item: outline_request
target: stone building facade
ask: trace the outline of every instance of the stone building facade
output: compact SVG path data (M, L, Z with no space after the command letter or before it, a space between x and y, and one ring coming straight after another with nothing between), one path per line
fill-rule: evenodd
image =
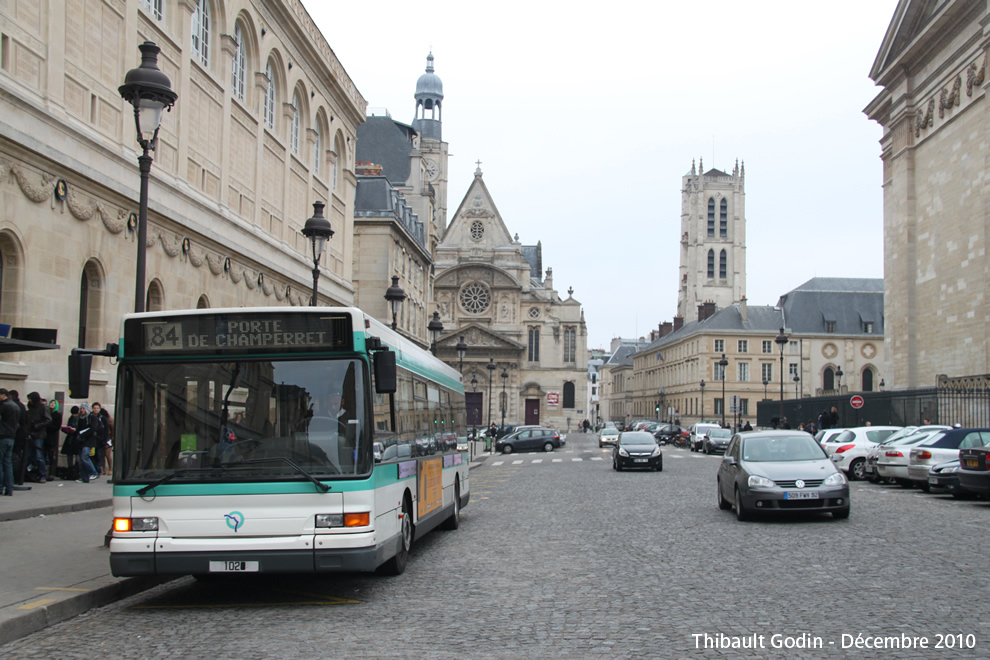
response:
M354 153L357 126L364 121L366 103L299 0L101 0L77 1L27 0L0 4L3 52L0 68L0 255L1 262L0 323L57 330L61 349L28 355L12 353L0 365L0 385L52 394L66 389L66 355L73 346L100 348L118 339L120 318L134 309L139 175L133 110L117 93L127 71L139 65L138 43L152 41L162 48L157 61L179 98L161 127L151 172L146 273L148 311L196 307L309 305L312 288L312 258L309 243L299 232L320 200L335 232L323 256L318 300L320 304L352 304ZM112 402L114 373L106 358L95 358L92 397Z
M731 175L713 168L705 173L702 159L698 170L692 161L691 171L682 178L682 202L677 313L683 317L690 316L698 305L712 301L719 307L725 307L741 300L746 290L746 264L745 167L737 162Z
M900 389L935 385L939 374L955 377L990 373L990 307L987 300L990 277L988 246L990 195L987 142L990 134L987 100L987 65L990 42L990 9L985 2L900 0L869 75L883 90L863 111L882 126L881 155L883 162L885 301L885 379L888 386Z
M571 293L563 299L553 286L552 268L543 273L541 245L525 246L510 234L488 190L479 165L473 181L451 221L437 250L435 296L444 330L437 344L438 355L450 364L460 366L456 347L462 335L468 348L463 364L469 410L481 410L483 425L501 422L503 405L506 424L543 424L565 429L573 428L591 414L586 409L588 360L586 326L581 305ZM477 381L477 392L472 391L471 381ZM486 368L492 360L495 370Z

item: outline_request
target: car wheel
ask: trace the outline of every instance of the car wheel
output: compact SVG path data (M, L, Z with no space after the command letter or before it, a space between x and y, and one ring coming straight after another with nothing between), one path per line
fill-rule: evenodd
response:
M846 508L840 510L832 511L832 515L834 519L847 519L850 514L850 508Z
M384 563L379 569L379 572L385 575L399 575L404 572L408 559L412 541L414 534L414 528L412 520L412 510L409 498L403 498L401 527L400 532L400 548L397 554Z
M863 480L865 477L865 459L860 458L853 461L848 468L848 476L850 481Z
M656 471L661 472L663 471L663 465L662 458L658 463L656 469Z
M617 462L619 461L614 461L613 464L615 471L622 471L622 466Z
M978 494L968 491L964 492L954 491L951 494L954 499L966 500L970 500L975 498Z
M921 490L926 493L930 493L931 491L930 485L926 482L919 482L918 485Z
M745 521L749 520L751 516L749 511L744 508L740 492L739 492L738 487L735 491L735 501L736 517L738 521Z
M552 442L548 441L544 444L543 448L544 452L552 452L554 448L554 446Z
M897 484L904 488L913 488L915 484L909 479L904 479L898 478L894 480Z
M724 499L722 494L720 481L717 481L717 498L718 506L720 510L728 510L732 508L732 504Z
M441 528L448 531L458 530L460 523L460 488L459 479L455 481L454 488L453 509L448 518L441 524Z
M506 444L507 445L503 445L502 450L501 450L503 454L511 454L513 450L513 449L512 445Z

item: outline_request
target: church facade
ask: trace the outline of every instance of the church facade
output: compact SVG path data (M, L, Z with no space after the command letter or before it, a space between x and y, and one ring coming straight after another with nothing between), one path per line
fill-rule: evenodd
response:
M473 181L451 220L436 253L435 300L445 329L437 343L438 355L452 365L461 366L456 347L462 336L468 348L462 365L471 424L538 424L568 430L593 416L587 408L587 334L582 307L570 291L562 298L553 285L552 268L543 269L541 244L525 246L508 230L483 179L480 163Z

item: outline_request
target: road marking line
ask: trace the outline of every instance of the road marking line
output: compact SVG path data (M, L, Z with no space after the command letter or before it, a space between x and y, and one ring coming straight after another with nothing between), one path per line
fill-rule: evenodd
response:
M535 459L531 461L533 462L531 463L542 463L543 459Z
M583 458L571 458L572 462L579 462L583 461Z
M514 465L518 465L523 463L523 461L521 460L515 460L510 464Z
M492 463L493 466L499 466L504 464L504 461L497 461Z
M35 590L54 591L61 591L84 592L88 592L90 589L78 588L68 588L46 587L36 587Z
M563 461L563 459L552 459L552 462L555 463L559 463Z
M595 461L600 461L604 460L603 457L591 457L590 460Z
M49 604L54 602L58 599L51 598L47 599L40 599L31 603L28 603L24 605L19 607L18 609L23 610L29 610Z

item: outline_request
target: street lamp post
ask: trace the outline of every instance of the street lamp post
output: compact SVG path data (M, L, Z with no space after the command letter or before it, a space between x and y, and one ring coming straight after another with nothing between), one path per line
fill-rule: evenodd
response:
M478 410L472 415L472 419L475 420L474 426L474 430L473 437L476 442L478 440L477 435L477 427L476 425L478 413L480 413L480 410ZM478 382L477 378L473 376L471 380L472 393L477 393L477 388ZM475 403L476 406L476 398L473 398Z
M505 425L505 419L507 403L506 394L506 385L509 375L506 368L505 367L500 375L503 383L501 406L501 428L504 429Z
M463 360L466 354L468 347L465 341L464 335L460 335L456 348L459 360L459 370L462 376L463 381Z
M768 379L765 376L762 380L762 384L763 384L765 390L764 395L764 400L768 399L767 398L767 387L769 383Z
M657 415L657 421L665 420L666 418L665 411L666 413L666 396L665 389L662 385L658 390L659 397Z
M841 380L843 375L844 375L840 365L836 370L837 386L838 393L841 394Z
M126 74L124 84L117 89L124 101L133 105L138 142L142 149L142 154L138 158L141 178L138 227L135 290L135 312L143 312L145 308L145 285L148 201L148 192L152 159L150 152L156 150L158 134L161 124L163 110L170 110L177 100L177 93L171 89L170 79L158 67L157 60L160 49L154 42L146 41L138 47L142 55L141 65Z
M486 367L489 373L489 399L488 403L489 423L489 429L493 423L491 406L492 402L492 379L494 372L497 368L492 357L490 357L490 360ZM494 437L491 441L494 443ZM494 444L492 446L494 452Z
M879 384L880 391L884 391L885 384L885 380L882 378Z
M800 380L799 375L795 374L793 379L795 386L795 399L799 398L799 384Z
M439 313L435 310L431 319L427 327L428 330L431 334L432 341L431 342L431 352L436 356L436 345L439 335L443 330L443 325L439 317Z
M704 422L704 392L706 385L703 379L700 381L701 395L701 405L700 420L698 421Z
M784 349L788 342L788 339L784 332L784 328L781 326L779 333L774 340L777 345L778 345L780 354L780 391L779 414L779 418L778 425L783 422L783 407L784 369Z
M385 298L391 306L392 318L391 329L397 330L397 312L399 304L406 299L406 294L399 284L399 277L393 274L392 279L392 285L386 290Z
M311 301L311 306L317 306L318 281L320 272L319 265L326 243L334 234L330 222L324 216L323 210L325 205L321 200L313 203L314 215L306 221L301 233L310 240L312 246L313 264L313 285Z
M724 429L725 426L725 408L726 410L725 390L726 368L728 364L728 361L723 353L720 360L717 364L721 367L722 393L722 419L721 424Z

